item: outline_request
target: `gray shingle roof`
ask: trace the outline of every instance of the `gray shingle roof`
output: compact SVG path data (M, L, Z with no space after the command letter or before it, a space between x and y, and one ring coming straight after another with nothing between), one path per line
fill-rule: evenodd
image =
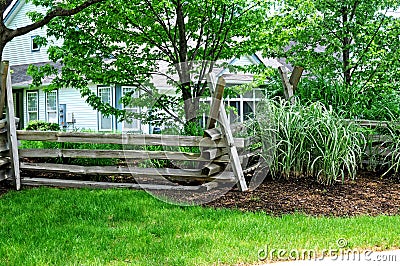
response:
M25 87L29 86L32 82L32 78L31 76L27 75L27 70L29 66L29 65L42 66L48 64L54 65L57 69L61 69L61 64L59 63L47 62L42 62L44 63L27 64L21 65L11 66L12 73L11 75L12 83L13 87ZM43 80L43 85L47 85L50 84L53 79L53 77L45 77Z

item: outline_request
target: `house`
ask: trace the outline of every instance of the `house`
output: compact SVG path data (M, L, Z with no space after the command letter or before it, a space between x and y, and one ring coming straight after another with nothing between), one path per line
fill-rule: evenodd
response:
M67 129L88 129L96 131L130 131L147 133L152 132L151 126L142 124L137 120L130 122L119 122L112 116L106 117L88 105L75 88L65 88L45 93L41 88L33 89L29 87L33 79L25 74L29 64L40 65L48 63L47 47L40 47L35 41L35 36L46 36L46 28L35 30L26 35L15 38L6 46L2 58L10 62L12 73L13 94L16 114L20 119L20 128L24 128L31 120L39 120L57 123ZM31 22L26 13L34 10L44 11L44 7L36 7L30 2L23 0L14 0L4 15L5 24L12 29L26 25ZM231 120L243 121L254 109L256 104L261 98L263 94L258 90L252 90L236 98L227 99L227 105L237 108L237 113L230 112ZM110 85L98 84L90 84L89 88L106 102L117 108L123 108L119 100L126 93L135 89L135 86L124 86L117 84ZM221 69L215 74L224 76L228 86L250 82L253 76L244 74L232 74L226 69ZM276 60L272 62L263 59L258 54L231 60L230 64L234 65L265 64L279 64ZM166 80L154 78L154 85L162 92L173 91L171 86L167 84ZM50 77L42 83L44 87L52 81ZM138 93L134 93L134 97L139 97ZM139 111L133 107L131 111Z

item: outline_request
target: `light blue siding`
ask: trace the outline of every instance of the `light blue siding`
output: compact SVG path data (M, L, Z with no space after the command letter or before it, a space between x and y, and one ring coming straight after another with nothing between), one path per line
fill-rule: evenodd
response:
M7 44L3 53L3 60L9 60L11 66L18 65L36 63L45 62L49 61L47 53L48 47L41 47L39 51L31 51L31 37L39 35L45 37L46 35L46 28L45 27L33 31L25 35L17 37ZM25 1L19 1L19 3L7 19L5 25L12 29L13 29L31 24L32 22L26 14L27 12L36 11L40 12L45 13L45 7L37 7L30 3L25 3Z
M97 131L98 127L97 120L97 111L94 110L86 103L84 98L82 98L78 90L73 88L64 88L59 90L59 104L66 104L67 117L73 113L76 121L74 127L80 129L88 129L92 130ZM97 93L97 89L95 85L91 85L90 88L94 93Z

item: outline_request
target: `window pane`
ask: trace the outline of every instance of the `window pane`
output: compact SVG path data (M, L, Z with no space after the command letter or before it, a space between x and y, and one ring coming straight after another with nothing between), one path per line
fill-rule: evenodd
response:
M38 98L37 100L38 94L35 92L29 92L27 93L28 111L37 111L38 105Z
M40 46L39 44L35 39L36 36L32 36L31 39L31 49L32 51L36 51L40 50Z
M58 123L58 121L57 112L48 112L48 116L47 119L48 117L48 122L53 123Z
M104 103L111 103L111 91L109 87L101 87L103 88L99 88L99 96Z
M56 111L57 109L57 92L55 91L51 92L48 92L47 95L47 110L50 111Z
M113 128L113 121L112 116L110 116L106 117L99 113L99 129L102 130L112 130ZM102 102L106 103L111 104L111 88L109 87L99 87L98 90L98 95L102 101Z
M101 116L101 129L111 129L112 123L112 121L111 117L107 117Z
M37 120L38 119L37 114L37 112L29 112L28 115L28 120L30 121Z
M249 91L248 91L244 94L243 98L248 98L252 99L253 97L253 90Z
M240 107L240 103L237 101L230 101L229 104L232 108L233 106L235 110L231 110L230 113L230 122L233 123L238 122L240 120L241 112Z
M262 90L260 89L255 89L255 98L264 98L264 94Z
M243 108L244 120L247 120L253 117L253 102L243 102Z
M139 111L139 109L137 108L128 108L130 109L126 109L127 113L128 119L123 122L123 128L126 129L139 129L140 125L139 124L139 120L134 118L132 115L132 113L138 113Z

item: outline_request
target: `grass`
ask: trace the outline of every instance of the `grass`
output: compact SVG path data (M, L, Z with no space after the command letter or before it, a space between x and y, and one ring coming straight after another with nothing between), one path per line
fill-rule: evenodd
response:
M84 190L39 188L18 192L12 191L0 197L0 265L7 265L164 265L201 265L247 263L256 263L258 259L258 251L266 246L277 249L321 249L337 248L336 241L344 237L349 243L349 248L378 248L388 249L400 246L399 216L357 217L348 218L314 217L298 214L275 217L260 212L254 213L231 210L218 210L196 206L190 207L175 206L159 201L142 191L120 190Z
M256 121L259 125L259 131L263 144L263 156L269 164L272 175L277 178L287 178L300 175L313 176L318 182L329 185L339 179L344 180L346 175L353 179L363 154L365 142L364 136L360 132L357 126L342 119L333 110L325 108L321 103L313 103L308 106L303 106L297 103L293 104L283 100L278 101L266 100L257 106Z

